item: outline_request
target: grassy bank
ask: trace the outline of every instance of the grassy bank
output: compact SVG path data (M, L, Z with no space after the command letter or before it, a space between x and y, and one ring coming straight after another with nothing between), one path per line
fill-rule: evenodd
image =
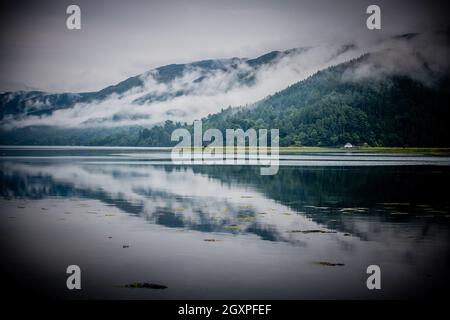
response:
M363 147L341 148L337 147L333 148L329 147L280 147L280 151L307 151L328 152L332 151L337 152L363 152L384 153L407 154L415 154L438 155L450 155L450 148L438 148L416 147Z
M415 147L354 147L350 148L336 147L325 147L293 146L291 147L279 147L280 152L347 152L359 152L377 153L404 154L413 154L436 155L450 155L450 148L437 148ZM233 152L237 149L242 151L247 150L255 151L260 150L270 150L270 147L266 148L251 147L245 146L247 147L193 147L181 148L183 149L195 151L210 151L215 150L229 152Z

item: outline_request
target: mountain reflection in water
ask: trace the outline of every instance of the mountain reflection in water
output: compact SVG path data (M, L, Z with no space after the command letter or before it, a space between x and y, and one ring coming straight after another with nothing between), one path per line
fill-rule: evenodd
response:
M328 278L327 267L312 264L321 257L329 257L334 263L359 264L378 259L381 265L391 265L391 274L386 275L399 282L398 276L409 272L413 281L411 286L401 284L381 297L398 297L406 292L414 296L423 296L422 288L444 286L448 281L446 274L449 264L449 213L450 205L446 185L450 177L449 166L281 166L276 176L260 176L258 167L246 166L179 166L141 162L101 161L82 161L75 159L37 159L20 157L0 160L1 201L50 201L61 198L76 203L82 199L98 201L151 225L159 226L164 230L192 231L201 235L207 242L229 235L240 245L252 244L258 240L266 255L270 243L284 245L270 254L288 262L294 268L302 261L304 269L293 269L280 278L279 288L273 284L273 298L336 297L325 292L328 281L345 281L350 285L343 297L353 297L368 293L364 286L364 272L351 287L349 280L354 272L349 270L337 278ZM255 298L262 294L255 284L260 277L265 277L276 269L265 269L264 264L277 262L263 259L264 254L239 263L252 265L252 259L259 261L260 267L254 267L252 275L242 272L235 275L244 277L240 293L246 298ZM227 291L225 282L209 289L209 295L198 297L231 297L233 293ZM291 277L305 279L282 292L282 286ZM318 272L322 278L307 286L308 276L300 273ZM196 291L192 291L172 295L177 298L195 297ZM177 237L177 233L161 234L159 238ZM206 278L208 265L198 271ZM159 266L152 269L169 272L166 266ZM216 256L210 263L219 263L223 256ZM229 274L229 269L218 269L217 273ZM186 242L192 249L202 244ZM431 279L428 285L424 285L423 279ZM175 291L165 291L169 298ZM152 262L158 253L152 251ZM192 259L199 259L193 252ZM219 280L211 278L210 283Z
M276 176L260 176L258 168L233 166L223 167L206 166L190 167L147 165L92 164L78 163L19 163L5 162L1 168L2 197L38 199L49 197L81 197L100 200L133 215L139 215L149 222L171 227L211 232L253 233L265 240L293 242L288 231L302 229L324 229L353 234L368 240L376 236L369 230L359 229L356 220L375 219L381 222L412 221L425 217L448 220L449 200L446 195L445 181L449 181L450 171L446 168L408 167L282 167Z

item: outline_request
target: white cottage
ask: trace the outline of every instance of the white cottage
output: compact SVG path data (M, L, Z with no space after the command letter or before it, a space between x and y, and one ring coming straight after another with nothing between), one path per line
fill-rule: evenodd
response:
M347 142L344 146L344 148L352 148L353 146L351 143Z

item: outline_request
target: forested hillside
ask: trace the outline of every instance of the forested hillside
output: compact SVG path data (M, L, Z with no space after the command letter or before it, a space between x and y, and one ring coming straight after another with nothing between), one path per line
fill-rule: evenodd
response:
M321 71L307 79L291 86L249 107L229 108L203 119L203 128L218 128L223 131L227 128L241 128L245 130L249 128L280 128L280 146L338 146L349 142L356 145L387 146L450 146L450 127L448 123L450 114L449 77L444 77L431 84L418 81L406 76L392 75L381 78L369 77L357 79L351 77L353 69L364 63L367 56ZM161 139L167 143L174 124L169 122L165 125L143 130L139 140L139 144L157 145Z
M357 145L384 146L411 146L446 147L450 146L449 76L445 75L435 78L430 82L420 81L404 74L386 74L380 77L369 74L363 77L357 77L355 71L367 62L368 54L357 59L320 71L306 79L249 106L228 107L203 119L203 128L218 128L223 131L228 128L241 128L245 130L249 128L278 128L280 132L280 146L340 146L348 142ZM169 120L163 124L150 127L135 126L112 128L78 128L66 129L34 126L3 132L0 136L0 144L81 145L171 146L177 142L170 142L171 133L175 128L184 127L192 131L192 126L188 124L176 123Z

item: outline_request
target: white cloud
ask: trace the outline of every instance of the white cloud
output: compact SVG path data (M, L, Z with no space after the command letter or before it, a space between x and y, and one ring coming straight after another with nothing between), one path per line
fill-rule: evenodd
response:
M377 54L368 55L367 59L354 70L349 70L344 76L350 80L358 80L370 77L371 78L381 79L387 76L395 75L406 76L421 82L429 86L434 85L435 80L449 73L450 69L450 47L448 41L448 35L444 34L427 33L416 35L410 39L393 39L375 47L371 50Z
M179 77L168 83L160 83L155 78L156 72L148 72L142 76L144 87L136 87L120 95L113 94L103 100L86 103L77 103L73 108L57 110L48 116L26 116L5 126L23 127L33 125L50 125L66 127L93 126L144 125L152 125L168 119L189 122L220 110L225 107L243 105L255 102L309 76L318 71L329 66L343 62L360 55L359 50L350 50L340 54L341 46L319 46L280 57L274 63L266 65L254 70L245 62L241 61L233 68L225 70L216 70L207 74L205 79L201 81L194 81L205 75L203 70L199 68L189 68ZM166 95L169 99L162 101L151 101L140 104L135 100L148 95L160 97ZM254 82L250 85L239 84L239 76L250 73L254 76ZM176 96L180 91L185 94Z
M50 115L37 116L30 114L16 120L4 119L3 128L25 127L32 125L48 125L64 127L98 126L153 125L169 119L174 121L189 122L219 111L229 106L238 106L253 103L308 77L320 70L358 57L367 52L375 52L356 68L344 74L344 79L357 80L366 77L379 78L394 74L409 76L431 86L436 76L449 71L449 47L445 37L428 34L423 34L410 39L392 39L368 46L354 46L343 50L343 45L328 45L316 46L292 52L277 59L272 63L253 70L244 60L233 60L234 66L223 70L219 69L211 71L192 66L187 68L182 75L167 83L158 82L156 69L141 75L144 85L140 87L135 87L121 95L113 94L102 100L75 104L72 108L56 110ZM251 75L255 78L252 84L243 84L238 81L243 74ZM140 103L139 99L149 96L154 98ZM48 101L35 102L44 104L48 107Z

